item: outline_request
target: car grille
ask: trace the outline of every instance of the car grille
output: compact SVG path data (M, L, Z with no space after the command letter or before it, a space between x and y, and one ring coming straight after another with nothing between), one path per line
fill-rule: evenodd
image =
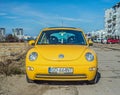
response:
M51 79L78 79L87 78L87 75L86 74L82 74L68 75L61 75L63 74L58 75L57 73L57 75L53 74L55 75L51 74L36 74L36 76L34 77L38 78Z

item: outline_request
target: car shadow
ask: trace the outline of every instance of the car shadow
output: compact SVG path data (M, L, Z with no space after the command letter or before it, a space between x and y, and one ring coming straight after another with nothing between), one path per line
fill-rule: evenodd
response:
M90 84L86 81L35 81L34 83L41 85L92 85ZM98 79L96 84L100 81L101 75L98 71ZM94 83L93 85L95 85Z
M101 77L101 73L99 71L98 73L98 77L97 84L99 82Z

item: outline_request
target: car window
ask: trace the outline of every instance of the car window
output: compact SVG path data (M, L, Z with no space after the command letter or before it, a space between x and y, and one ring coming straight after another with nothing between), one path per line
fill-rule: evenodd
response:
M43 44L49 44L47 45L51 44L49 45L54 44L65 44L80 45L86 45L87 44L85 39L82 33L83 32L72 30L50 30L46 31L43 31L37 43L38 45Z

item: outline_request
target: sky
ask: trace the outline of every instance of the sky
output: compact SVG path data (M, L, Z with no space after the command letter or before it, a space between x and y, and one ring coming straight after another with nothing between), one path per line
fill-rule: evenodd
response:
M62 26L67 27L72 27L81 28L85 33L98 30L104 29L104 18L105 10L112 7L113 6L117 3L120 2L119 0L0 0L0 28L5 28L6 30L6 34L12 33L12 29L15 28L23 28L24 30L24 35L36 36L39 34L40 30L46 27L58 27Z

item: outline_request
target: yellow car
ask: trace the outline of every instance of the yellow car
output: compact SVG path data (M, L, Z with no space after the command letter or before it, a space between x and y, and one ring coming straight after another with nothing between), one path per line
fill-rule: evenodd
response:
M44 28L40 33L36 40L37 41L32 41L31 44L34 44L34 47L28 51L27 55L26 56L26 79L28 83L34 82L35 80L39 80L60 81L86 81L93 84L97 82L98 78L98 66L97 57L95 52L89 48L89 41L87 40L86 39L84 34L82 30L78 28L66 27L51 27L49 28Z

